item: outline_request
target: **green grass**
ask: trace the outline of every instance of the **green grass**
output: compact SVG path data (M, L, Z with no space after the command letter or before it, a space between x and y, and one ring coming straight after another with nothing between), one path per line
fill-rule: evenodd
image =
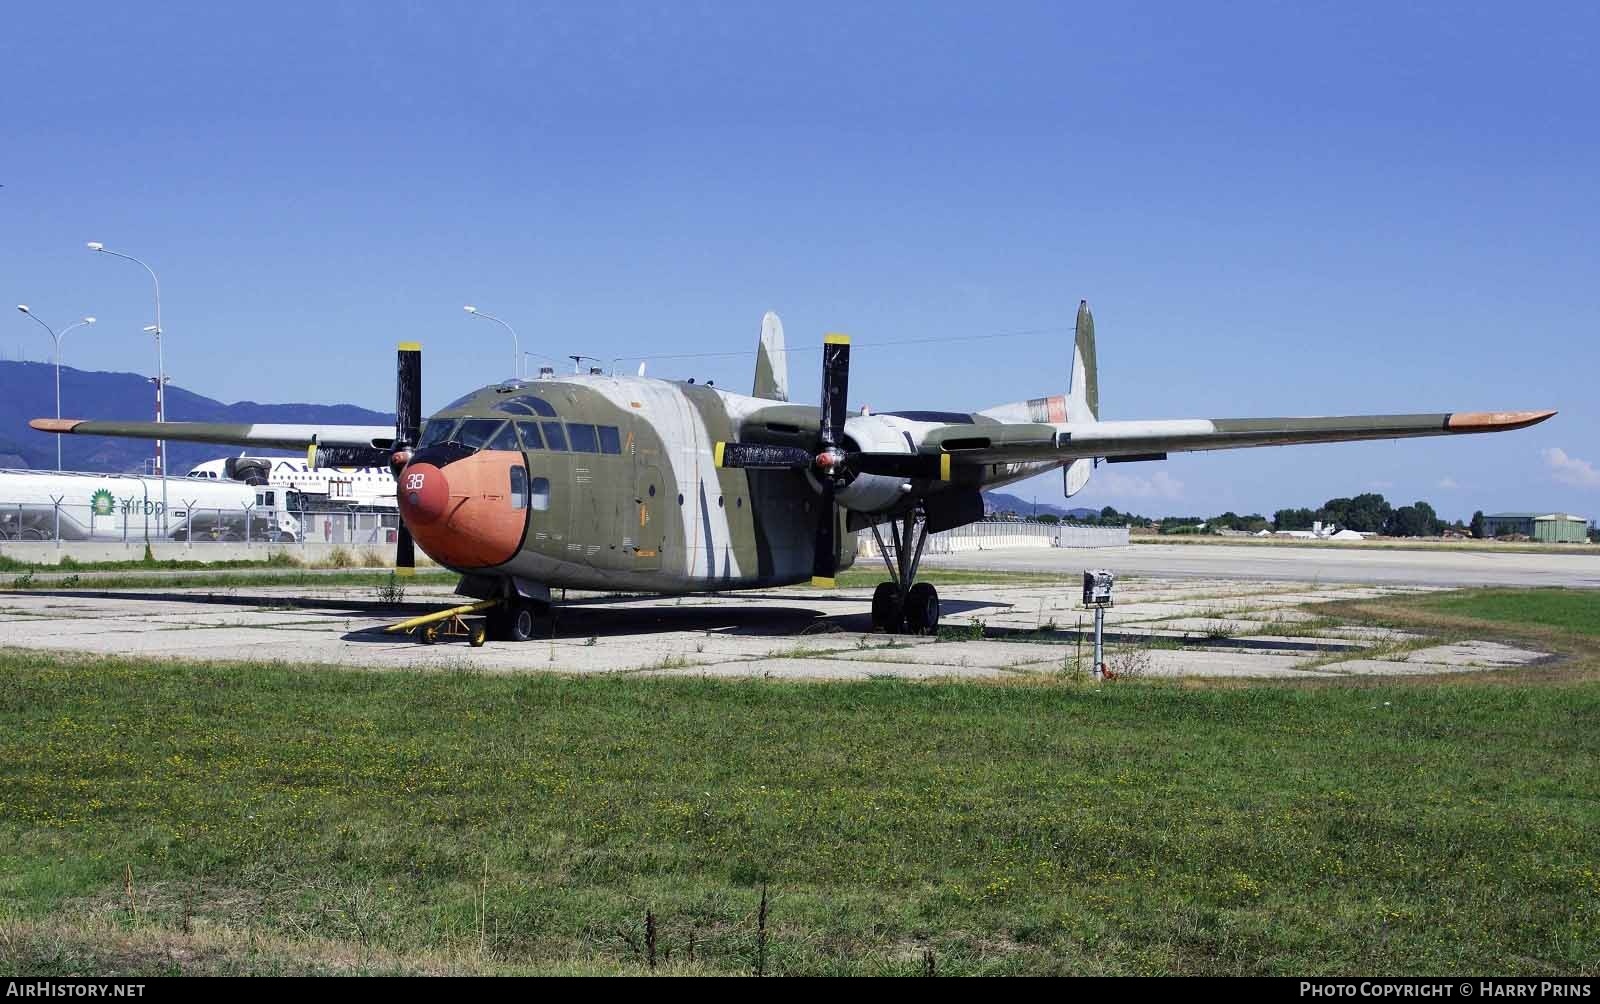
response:
M158 560L78 561L69 556L63 556L58 563L26 562L0 554L0 572L25 572L30 570L38 572L74 572L183 570L264 569L294 567L301 567L302 563L297 557L285 550L275 550L262 559L240 559L216 561L168 559Z
M1533 625L1591 636L1600 636L1600 590L1570 590L1552 588L1548 589L1478 589L1432 595L1413 601L1416 606L1443 614L1511 625Z
M333 670L282 665L161 664L0 652L0 970L29 973L311 971L641 972L644 913L654 912L663 965L671 971L751 972L761 887L770 890L767 971L785 973L918 973L931 947L940 973L1590 973L1600 972L1600 868L1593 853L1600 812L1600 683L1199 687L1143 682L1109 685L736 682Z

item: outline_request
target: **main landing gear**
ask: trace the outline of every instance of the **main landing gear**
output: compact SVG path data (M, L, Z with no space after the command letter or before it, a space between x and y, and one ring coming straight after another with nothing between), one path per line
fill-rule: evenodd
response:
M871 615L873 629L890 633L931 634L937 631L940 615L940 604L936 589L931 584L915 582L916 573L927 538L926 524L919 511L913 510L898 521L889 520L893 559L876 523L871 529L892 581L880 583L873 596Z
M520 597L513 596L502 600L488 613L487 620L488 634L491 639L503 641L527 641L535 637L539 618L549 615L550 608L548 604Z

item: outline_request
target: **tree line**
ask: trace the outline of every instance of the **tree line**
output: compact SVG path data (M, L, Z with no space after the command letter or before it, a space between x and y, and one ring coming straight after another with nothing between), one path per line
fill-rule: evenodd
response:
M1397 508L1378 493L1365 493L1352 497L1331 499L1319 508L1288 508L1277 510L1270 518L1258 513L1241 515L1230 511L1214 516L1168 516L1156 519L1106 506L1096 515L1073 520L1091 525L1125 526L1147 528L1158 524L1161 533L1207 532L1222 529L1254 533L1262 531L1310 530L1316 522L1356 531L1402 537L1436 537L1450 526L1477 537L1483 537L1484 513L1476 512L1469 524L1458 520L1447 524L1428 501L1421 500ZM1041 522L1060 522L1055 516L1040 517Z

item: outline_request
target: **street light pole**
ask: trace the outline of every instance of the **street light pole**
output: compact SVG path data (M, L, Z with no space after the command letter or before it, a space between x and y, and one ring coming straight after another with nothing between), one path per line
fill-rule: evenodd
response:
M157 423L165 421L164 394L166 379L164 368L159 279L154 271L147 263L133 256L109 250L100 242L89 242L85 245L90 250L135 262L146 270L153 280L155 293L155 325L146 331L153 331L158 352L157 397ZM168 516L167 481L168 472L166 442L164 438L158 438L157 443L162 484L162 508L160 525L165 530Z
M514 378L521 379L520 363L521 357L516 333L510 324L497 316L481 311L473 305L466 305L463 309L471 315L488 319L501 324L511 335L513 339L514 352L513 357L514 367L513 374Z
M58 333L32 313L28 305L20 303L16 308L22 313L43 326L51 336L54 346L56 417L59 422L61 415L60 372L61 362L61 342L66 334L78 327L96 323L96 317L87 316L69 325ZM57 447L58 471L62 471L62 436L58 432L55 437Z

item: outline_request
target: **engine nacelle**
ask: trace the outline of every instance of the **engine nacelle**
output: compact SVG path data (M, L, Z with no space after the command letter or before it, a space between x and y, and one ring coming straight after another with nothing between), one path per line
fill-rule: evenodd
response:
M880 453L900 453L909 455L914 452L903 428L904 421L892 416L864 415L849 418L845 424L844 449ZM898 505L906 493L907 482L903 478L872 474L860 474L837 490L835 497L839 505L853 511L870 513L886 511Z
M239 481L252 485L263 485L269 482L273 461L267 458L231 457L224 460L224 476L229 479Z
M835 496L839 505L856 512L881 512L893 508L904 496L905 479L874 474L870 475L858 475L847 485L837 490Z

